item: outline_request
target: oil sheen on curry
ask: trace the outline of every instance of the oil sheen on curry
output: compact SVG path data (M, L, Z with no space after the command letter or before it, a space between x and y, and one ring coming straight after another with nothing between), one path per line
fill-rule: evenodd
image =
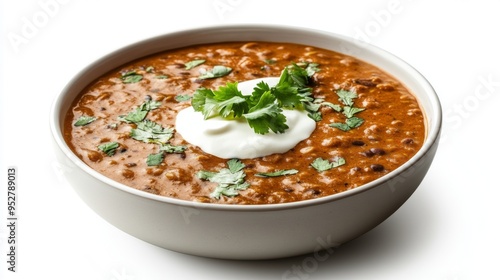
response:
M190 201L226 204L269 204L299 201L331 195L361 186L392 171L410 159L421 148L426 132L423 113L416 99L401 83L385 72L356 58L320 48L288 43L256 42L229 42L194 46L163 52L134 61L102 76L87 87L74 102L65 119L64 136L74 153L93 169L116 181L133 188L158 195Z

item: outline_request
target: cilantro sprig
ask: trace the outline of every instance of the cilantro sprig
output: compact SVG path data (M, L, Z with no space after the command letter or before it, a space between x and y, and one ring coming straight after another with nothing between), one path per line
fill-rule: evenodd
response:
M211 194L211 197L218 199L220 199L221 195L232 197L237 196L241 190L245 190L250 186L245 180L246 175L243 170L245 166L240 160L236 159L232 159L227 162L228 168L223 168L217 172L209 171L200 171L196 173L197 177L203 180L207 180L214 183L219 183Z
M109 156L113 156L115 153L120 144L117 142L106 142L108 143L104 143L98 146L99 151L100 150Z
M152 110L154 110L160 107L161 103L157 101L148 100L129 113L125 116L120 116L119 120L129 123L133 123L137 126L131 129L130 134L130 138L147 143L159 144L159 153L147 155L146 164L149 166L157 166L162 162L166 153L182 153L188 148L185 146L175 146L170 144L169 141L173 137L174 129L169 127L164 128L159 124L153 121L146 119L147 114Z
M340 105L332 104L326 104L331 107L338 112L341 112L346 118L344 123L337 122L329 124L329 126L339 129L343 131L348 131L352 129L360 126L364 123L364 119L360 118L354 115L365 110L365 108L354 107L354 100L359 96L355 92L344 90L335 91L339 98L339 101L346 105L342 107Z
M287 169L285 170L279 170L272 172L266 172L256 173L255 176L260 177L276 177L288 175L293 175L298 173L299 171L295 169Z
M319 172L321 172L335 168L345 164L346 162L344 158L340 157L339 157L333 161L330 161L326 159L320 158L316 158L311 164L311 166L317 170Z
M129 71L127 72L122 74L121 77L122 82L127 84L132 83L136 83L140 82L143 78L143 75L139 74L135 71Z
M254 132L260 134L265 134L271 131L275 133L284 133L288 126L282 109L307 109L307 105L313 101L311 95L312 89L308 86L310 81L309 79L315 70L307 70L295 64L286 67L282 72L279 80L275 87L271 87L263 82L258 83L254 89L251 95L243 95L237 88L237 82L233 83L229 82L215 90L204 88L200 88L196 90L191 101L194 110L202 113L205 119L212 117L217 115L227 119L245 119Z
M83 115L79 117L74 124L74 126L84 126L89 124L95 121L97 118L93 116L87 116Z

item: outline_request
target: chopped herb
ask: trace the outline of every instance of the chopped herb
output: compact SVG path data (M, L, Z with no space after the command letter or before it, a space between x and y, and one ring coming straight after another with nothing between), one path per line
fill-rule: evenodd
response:
M189 70L195 67L204 63L205 63L205 60L201 59L196 60L190 61L184 64L185 65L185 69L188 70Z
M211 194L211 197L218 199L223 195L225 196L232 197L238 195L239 191L247 189L250 185L244 181L246 175L242 169L246 166L238 159L232 159L227 162L228 168L222 168L219 172L205 171L200 171L196 173L197 177L203 180L207 180L214 183L219 183L215 189Z
M315 112L311 113L308 113L308 116L315 121L318 122L322 120L322 116L321 112Z
M351 128L345 123L332 123L328 125L331 127L337 128L343 131L349 131Z
M320 158L316 158L311 165L314 168L319 172L321 172L340 166L345 164L346 163L344 158L340 157L339 156L336 160L331 162L327 160Z
M175 99L177 102L181 102L190 100L192 97L190 95L184 94L182 95L176 95Z
M164 144L161 144L160 147L160 151L163 151L169 153L182 153L188 148L185 146L181 145L175 146L168 143Z
M153 66L149 66L144 70L148 73L150 73L154 72L154 67Z
M207 71L199 76L198 78L201 79L209 79L216 78L228 75L232 70L232 68L224 66L218 65L216 66L215 66L209 71Z
M354 115L365 110L365 108L354 107L354 99L358 97L356 93L351 91L343 90L339 90L336 92L339 97L339 101L346 105L342 108L338 105L329 103L324 105L330 106L338 112L342 112L346 119L344 123L331 123L329 126L339 129L343 131L348 131L354 128L358 127L364 123L364 119L354 116Z
M119 143L117 142L107 142L109 143L104 143L98 146L98 149L105 153L109 156L113 156L115 154L116 150L119 146Z
M167 142L173 137L174 130L170 127L164 128L159 124L151 120L145 119L149 111L159 108L161 104L160 102L149 99L133 111L126 116L120 116L119 120L129 123L134 123L137 127L130 130L130 138L147 143L159 144L159 153L149 155L146 160L147 166L155 166L160 164L163 160L165 153L183 153L188 148L185 146L174 146Z
M297 174L298 172L298 170L294 169L289 169L287 170L280 170L273 172L259 173L255 174L256 176L261 177L276 177L280 176Z
M126 122L130 122L135 123L140 122L145 119L145 118L149 111L159 108L161 104L160 102L151 100L148 100L142 104L135 110L131 112L126 116L120 119Z
M194 94L191 103L195 111L202 112L205 119L218 115L224 118L233 119L244 118L257 134L265 134L272 130L275 133L283 133L288 127L286 124L286 117L282 113L283 108L288 109L305 109L314 99L310 97L312 89L307 86L309 79L307 72L296 64L292 64L284 69L276 86L272 87L263 82L259 82L250 96L243 96L241 92L237 89L237 83L228 83L214 91L210 89L204 88L197 89Z
M79 117L77 121L74 124L74 126L84 126L89 124L95 121L97 118L93 116L84 116L86 115Z
M137 123L137 128L131 130L130 135L133 139L147 143L166 144L170 139L173 135L173 128L164 128L159 124L149 120L145 120Z
M358 127L364 123L364 120L355 116L347 119L346 119L345 123L332 123L328 125L330 126L344 131L348 131L351 129Z
M308 63L308 64L305 69L308 74L309 77L313 76L315 73L320 71L319 64L315 63Z
M354 107L346 106L343 108L343 112L342 112L348 119L351 118L357 113L365 110L364 108L360 108Z
M322 102L321 105L324 105L329 107L338 112L341 112L342 111L342 107L340 105L331 103L329 102Z
M169 77L166 75L158 75L154 77L157 79L166 79Z
M352 117L347 119L346 118L346 123L351 129L354 128L359 127L364 121L363 119L356 117Z
M121 79L123 82L124 83L135 83L140 82L143 78L144 77L140 74L137 74L136 71L129 71L129 72L122 74Z
M164 152L160 152L156 154L152 154L148 155L147 159L146 160L146 164L149 166L156 166L160 165L164 158Z
M357 94L355 92L344 90L339 90L336 92L339 97L339 101L348 106L352 106L353 104L353 99L356 98L357 98Z

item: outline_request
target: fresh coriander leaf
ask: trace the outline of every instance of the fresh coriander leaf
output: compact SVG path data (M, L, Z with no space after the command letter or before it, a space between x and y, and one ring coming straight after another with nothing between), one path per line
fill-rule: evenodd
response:
M227 118L237 119L243 117L254 130L256 133L265 134L271 131L278 133L283 133L288 127L286 124L286 118L282 113L282 108L291 109L300 109L305 108L310 112L316 112L319 108L319 104L313 104L312 89L307 86L309 82L309 78L306 70L294 64L292 64L284 69L276 86L272 87L263 82L258 83L250 96L243 96L237 88L237 83L228 83L214 91L204 88L200 88L196 90L191 101L194 110L202 113L205 119L217 115ZM314 117L318 117L317 113Z
M154 72L154 67L153 66L149 66L144 70L148 73L150 73Z
M232 159L227 162L228 168L223 168L218 172L204 171L200 171L196 173L197 177L203 180L207 180L218 184L214 191L211 193L211 197L219 199L221 195L229 196L230 197L238 195L238 191L247 189L250 185L244 181L246 175L242 169L246 166L237 159Z
M158 75L154 77L157 79L166 79L169 77L166 75Z
M343 114L348 118L352 118L355 114L365 110L364 108L360 108L347 106L344 106L343 110Z
M149 120L144 120L144 121L137 123L137 128L131 130L130 135L133 139L147 143L151 143L166 144L170 139L173 135L173 128L164 128L159 124Z
M141 110L139 106L139 108L135 108L137 109L133 111L128 113L124 118L127 122L130 122L135 123L140 122L145 119L145 118L149 111Z
M321 112L315 112L311 113L308 113L308 116L315 121L318 122L322 120L322 116Z
M341 112L342 111L342 107L340 105L331 103L329 102L322 102L321 105L327 106L338 112Z
M156 154L151 154L147 156L146 162L147 166L156 166L160 165L163 161L165 154L164 156L164 152L160 152Z
M161 144L160 149L160 151L163 151L169 153L182 153L188 148L185 146L181 145L175 146L168 143L164 144Z
M226 86L222 86L217 90L213 91L214 98L217 102L216 110L218 111L218 114L225 118L229 116L234 117L241 117L242 114L248 110L247 100L237 88L237 83L227 83Z
M348 124L344 123L333 123L329 124L329 126L340 129L340 130L345 131L349 131L351 129Z
M98 146L98 149L105 153L109 156L113 156L115 154L116 150L119 146L119 143L117 142L106 142L108 143L104 143Z
M351 117L346 120L346 124L351 128L355 128L361 126L359 125L363 124L364 120L358 117Z
M289 127L286 124L286 117L282 114L282 110L275 101L276 98L269 92L265 92L261 97L258 103L254 107L250 108L248 113L243 115L247 120L248 124L253 128L255 133L262 134L266 134L271 130L275 133L283 133Z
M187 94L182 94L184 95L176 95L175 100L178 102L182 102L187 101L191 99L191 96Z
M140 82L143 78L144 77L140 74L138 74L134 71L129 71L129 72L122 74L121 79L123 82L124 83L135 83Z
M308 64L305 69L309 77L312 77L315 73L320 71L319 64L317 63L308 63Z
M292 64L285 68L285 69L280 77L279 85L280 84L287 84L291 86L294 86L302 88L306 88L309 81L309 77L306 70L305 70L296 64Z
M183 65L185 65L185 69L188 70L189 70L195 67L204 63L205 63L205 60L201 59L197 59L199 60L193 60L188 62Z
M196 89L191 100L191 104L194 110L197 111L201 112L205 111L206 100L208 99L212 99L214 98L214 94L212 90L211 89L203 88L200 88Z
M207 71L199 76L198 78L201 79L209 79L216 78L228 75L232 70L232 68L224 66L218 65L216 66L215 66L209 71Z
M297 87L291 86L288 84L278 84L271 92L276 98L278 102L282 107L287 108L303 108L303 96L299 94Z
M245 166L240 160L236 159L232 159L227 162L227 163L229 170L233 173L235 173L242 170Z
M357 94L355 92L344 90L339 90L336 92L339 97L339 101L348 106L352 106L353 104L353 99L356 98L357 98Z
M84 126L89 124L95 121L97 118L93 116L84 116L86 115L79 117L75 123L74 122L74 126Z
M338 157L336 160L331 162L327 160L320 158L316 158L311 165L314 168L319 172L321 172L340 166L345 164L345 159L341 157Z
M308 112L318 112L321 106L321 102L317 102L318 99L316 99L312 102L305 102L303 103L305 108Z
M234 173L232 172L228 169L224 168L225 169L222 169L217 173L209 179L209 181L214 182L221 184L229 184L227 185L235 184L233 185L239 184L244 182L243 178L245 177L245 173L242 171L238 171Z
M222 184L217 186L215 190L211 193L211 197L213 197L217 199L219 199L221 195L232 197L239 195L239 191L247 189L250 185L249 184L245 182L245 183L233 185L224 185Z
M289 169L287 170L278 170L273 172L257 173L256 172L255 176L262 177L275 177L287 175L292 175L298 173L298 170L294 169Z
M201 170L203 171L198 171L196 174L197 177L203 180L211 180L209 179L216 175L217 173L218 172L205 171Z
M139 109L146 111L150 111L159 108L161 106L161 102L152 100L149 100L140 105Z
M159 108L161 104L160 102L152 100L149 100L140 105L140 106L133 111L129 113L128 114L128 115L122 118L119 119L124 120L127 122L136 123L140 122L145 119L145 118L150 110L153 110Z

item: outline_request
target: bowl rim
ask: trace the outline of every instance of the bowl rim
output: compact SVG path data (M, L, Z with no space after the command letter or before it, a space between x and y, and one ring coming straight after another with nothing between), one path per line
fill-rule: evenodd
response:
M225 24L185 29L158 35L137 41L107 53L77 72L57 95L52 103L50 111L50 128L53 139L66 158L87 174L115 189L143 198L182 207L189 207L199 209L207 209L217 211L276 211L313 206L339 200L362 193L390 181L406 170L415 166L431 149L438 141L442 124L442 110L439 98L433 87L425 77L412 66L397 56L374 45L343 35L322 30L288 25L264 24ZM90 167L74 154L65 141L62 135L60 116L64 98L73 84L77 82L83 74L108 58L125 51L135 46L158 40L166 36L179 36L189 34L199 34L203 32L221 32L229 29L254 30L262 29L286 32L306 32L313 35L330 37L330 38L357 44L363 48L375 53L383 58L397 62L398 66L408 70L421 87L426 88L426 95L431 103L433 115L428 117L428 112L424 112L424 116L430 119L430 124L427 128L425 141L415 155L396 169L381 177L355 188L338 193L322 197L292 202L254 205L206 203L178 199L145 192L115 181L103 175Z

